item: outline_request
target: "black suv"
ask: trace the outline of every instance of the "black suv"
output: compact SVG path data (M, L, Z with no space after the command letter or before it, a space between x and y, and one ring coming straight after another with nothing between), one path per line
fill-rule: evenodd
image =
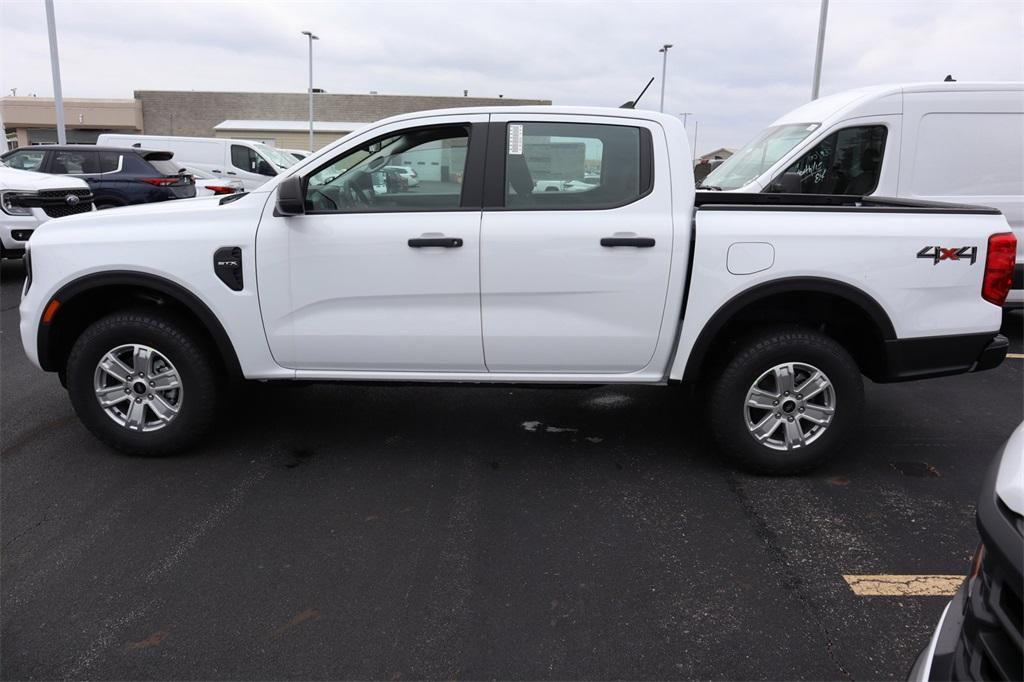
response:
M0 157L12 168L52 174L66 174L81 178L87 182L93 193L96 208L101 209L197 196L193 178L172 161L173 152L151 151L135 148L102 147L93 145L40 145L14 149Z

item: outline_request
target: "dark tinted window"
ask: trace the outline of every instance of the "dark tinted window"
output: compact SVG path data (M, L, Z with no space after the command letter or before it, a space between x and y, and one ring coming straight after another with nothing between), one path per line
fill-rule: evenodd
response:
M232 166L249 172L272 176L276 174L271 164L262 157L253 149L239 145L231 145L231 152Z
M99 172L99 153L94 151L64 150L58 150L53 153L53 157L49 169L49 173L60 174L94 174Z
M887 130L885 126L876 125L846 128L830 135L783 172L799 175L799 192L812 194L869 195L877 187L885 145ZM787 183L780 178L771 188L775 191L793 191L796 187L786 187Z
M164 175L178 175L183 170L180 164L171 159L169 160L151 160L147 162L160 173Z
M505 205L512 208L572 209L597 209L623 205L640 197L641 136L639 128L613 125L566 123L525 123L508 123L506 128Z
M104 173L112 172L118 170L120 166L120 162L121 154L117 152L99 152L99 172Z
M461 125L429 128L419 128L377 139L346 152L309 176L306 193L307 207L313 212L335 212L457 210L460 206L468 143L468 130ZM415 183L412 173L404 166L415 166Z

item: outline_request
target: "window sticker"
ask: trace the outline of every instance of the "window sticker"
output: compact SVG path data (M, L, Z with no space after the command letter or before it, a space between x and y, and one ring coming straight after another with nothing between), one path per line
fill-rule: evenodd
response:
M509 134L508 151L509 155L522 155L523 151L523 125L519 124L509 124Z

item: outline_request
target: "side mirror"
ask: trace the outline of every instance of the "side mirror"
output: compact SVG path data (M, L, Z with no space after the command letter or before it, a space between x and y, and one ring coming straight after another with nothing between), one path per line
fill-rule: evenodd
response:
M257 164L256 171L258 174L266 176L275 176L276 172L273 168L270 163L264 160L260 160Z
M770 184L769 191L773 193L780 193L797 194L802 192L802 178L797 172L785 172Z
M302 184L302 179L297 176L292 176L283 180L277 187L276 215L281 216L295 216L305 214L305 199Z

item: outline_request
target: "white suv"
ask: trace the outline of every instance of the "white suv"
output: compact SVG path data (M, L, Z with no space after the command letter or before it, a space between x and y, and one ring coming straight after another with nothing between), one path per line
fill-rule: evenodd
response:
M85 181L63 175L57 176L10 168L0 162L0 253L2 258L17 258L24 254L27 242L33 231L41 224L49 219L85 212L93 210L92 193Z

